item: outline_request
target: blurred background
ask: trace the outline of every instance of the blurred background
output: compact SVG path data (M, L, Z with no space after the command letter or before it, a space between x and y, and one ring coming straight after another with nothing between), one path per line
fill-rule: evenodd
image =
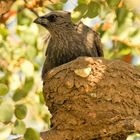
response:
M100 33L101 38L106 59L119 59L126 62L140 67L140 0L69 0L0 0L0 140L11 140L23 136L25 140L39 140L39 132L48 130L50 126L50 119L51 115L45 105L42 93L41 71L44 60L44 54L47 47L43 45L43 38L48 32L42 27L32 22L38 15L42 15L54 10L60 10L71 11L72 21L76 23L81 20L87 25ZM128 138L128 140L140 140L139 135L135 134Z

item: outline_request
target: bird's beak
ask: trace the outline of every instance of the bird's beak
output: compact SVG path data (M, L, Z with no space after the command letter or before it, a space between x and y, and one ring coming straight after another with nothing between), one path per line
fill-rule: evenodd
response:
M47 25L48 22L47 17L46 19L43 15L42 17L39 17L34 20L34 23L42 25Z

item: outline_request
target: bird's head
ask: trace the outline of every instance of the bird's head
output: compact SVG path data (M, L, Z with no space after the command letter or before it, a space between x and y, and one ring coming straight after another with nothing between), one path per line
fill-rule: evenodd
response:
M58 31L63 29L69 25L70 23L71 25L71 16L70 12L62 11L52 11L54 12L50 12L50 13L43 16L41 16L34 20L34 22L41 25L46 28L51 32L54 31Z

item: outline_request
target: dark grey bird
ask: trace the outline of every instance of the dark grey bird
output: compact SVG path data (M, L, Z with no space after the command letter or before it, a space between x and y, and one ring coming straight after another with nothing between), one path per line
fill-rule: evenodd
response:
M48 71L58 66L73 60L80 56L98 57L102 57L103 56L103 52L100 38L97 32L96 32L81 22L77 24L72 23L71 19L71 15L70 12L62 11L54 11L47 14L45 15L37 18L34 22L43 26L44 27L48 30L50 34L49 39L45 39L48 41L48 46L46 52L46 58L43 66L42 75L42 79L44 79Z

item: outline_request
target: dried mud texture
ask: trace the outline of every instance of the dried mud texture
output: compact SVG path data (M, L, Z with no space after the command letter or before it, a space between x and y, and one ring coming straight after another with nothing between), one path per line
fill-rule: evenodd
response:
M42 133L44 140L125 140L128 134L135 132L139 132L140 128L140 70L133 66L124 62L118 61L111 61L105 60L101 58L80 57L73 61L58 67L49 72L45 79L43 88L46 101L46 104L49 108L52 114L52 120L51 118L52 128L46 133Z

